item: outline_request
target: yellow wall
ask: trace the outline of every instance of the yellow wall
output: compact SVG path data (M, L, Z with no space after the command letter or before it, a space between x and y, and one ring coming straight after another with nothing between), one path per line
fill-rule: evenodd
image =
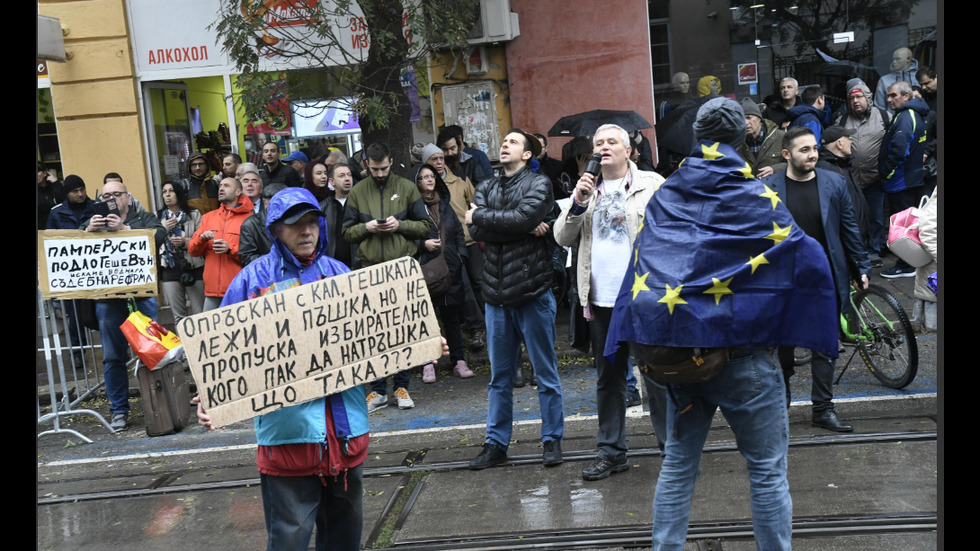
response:
M447 85L460 84L469 81L494 81L495 106L497 118L498 129L502 139L504 133L512 127L509 100L510 95L507 83L506 57L503 46L487 47L488 73L480 75L466 76L466 67L462 57L451 75L446 73L453 67L454 59L452 53L440 53L432 56L428 74L432 89L432 108L435 114L436 130L445 124L441 87Z
M243 105L238 101L233 102L236 120L238 141L237 148L238 153L245 161L247 158L245 144L246 128L247 130L248 120L245 114ZM237 84L237 74L230 77L233 98L237 98L241 92L241 88Z
M60 19L63 30L68 61L64 63L49 63L52 99L57 122L64 174L76 174L85 179L90 196L101 187L104 174L111 171L122 175L129 190L141 201L149 205L139 107L126 20L124 0L77 0L63 1L39 0L39 13Z
M187 85L188 89L187 97L188 105L191 109L200 108L203 131L217 130L219 123L229 124L227 117L227 109L224 97L223 77L218 76L213 77L191 78L179 80Z

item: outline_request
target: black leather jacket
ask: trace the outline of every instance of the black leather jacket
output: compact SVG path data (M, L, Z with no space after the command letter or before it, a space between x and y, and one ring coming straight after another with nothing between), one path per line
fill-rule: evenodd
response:
M239 240L239 260L243 268L253 261L269 253L272 246L272 239L266 227L267 214L264 209L259 212L248 217L241 225Z
M485 242L485 267L482 290L484 301L497 306L518 307L549 291L552 283L552 254L555 246L550 233L540 238L529 233L542 222L554 220L554 198L550 180L546 175L533 173L526 166L511 176L499 176L488 179L476 188L474 203L479 207L474 212L469 231L474 240Z

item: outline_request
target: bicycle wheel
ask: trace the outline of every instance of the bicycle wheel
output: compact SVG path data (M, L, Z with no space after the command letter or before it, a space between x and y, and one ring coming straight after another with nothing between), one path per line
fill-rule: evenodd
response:
M801 366L810 363L812 359L812 352L809 348L797 347L794 350L794 366Z
M911 383L917 373L918 361L918 351L914 331L907 315L894 296L888 290L876 285L869 285L868 288L857 293L853 300L859 316L859 351L862 359L877 379L890 388L901 389Z

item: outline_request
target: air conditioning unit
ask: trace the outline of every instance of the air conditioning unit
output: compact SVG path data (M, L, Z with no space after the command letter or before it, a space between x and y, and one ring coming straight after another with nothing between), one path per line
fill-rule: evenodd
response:
M475 20L474 26L467 40L472 45L478 45L512 40L520 34L518 18L518 14L511 12L510 0L480 0L478 7L479 13Z

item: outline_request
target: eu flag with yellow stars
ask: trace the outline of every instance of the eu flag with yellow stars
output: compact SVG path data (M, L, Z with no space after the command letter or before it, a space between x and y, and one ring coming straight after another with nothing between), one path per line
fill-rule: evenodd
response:
M838 351L838 319L834 285L826 255L818 242L804 234L776 193L753 175L747 163L727 144L703 141L653 195L634 244L633 256L615 305L605 351L606 357L613 357L618 346L630 341L642 344L682 347L767 347L785 345L806 347L836 358Z

